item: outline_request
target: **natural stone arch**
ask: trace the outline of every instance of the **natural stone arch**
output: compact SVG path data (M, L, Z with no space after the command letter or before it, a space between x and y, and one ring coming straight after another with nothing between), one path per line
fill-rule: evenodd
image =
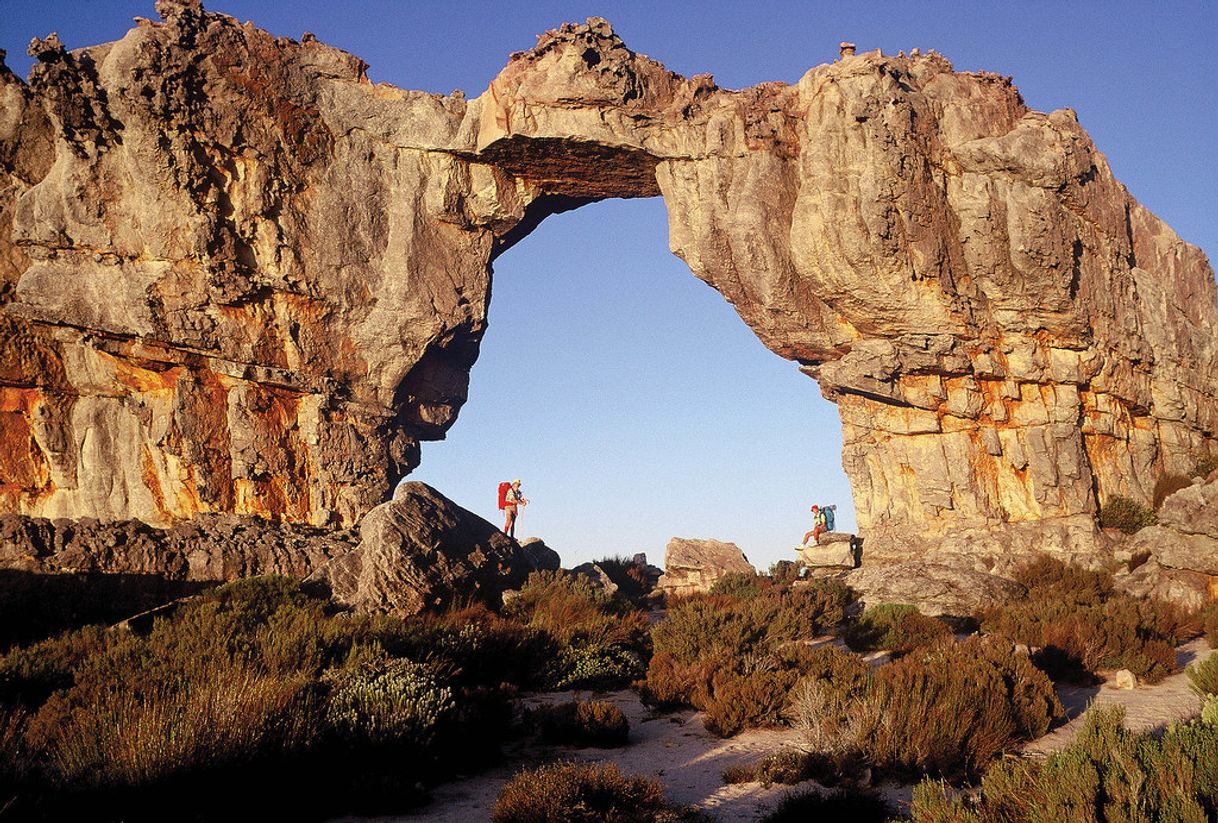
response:
M1213 444L1217 418L1218 312L1209 263L1127 195L1070 112L1031 113L1005 78L955 73L941 56L856 55L813 69L798 82L722 91L707 77L683 78L628 50L602 20L549 33L510 63L479 99L423 94L368 83L360 60L312 40L290 42L184 2L159 2L164 23L142 22L121 41L70 54L54 41L40 42L30 88L5 71L0 85L11 115L0 132L0 258L5 470L0 507L34 514L140 518L161 523L207 510L235 511L309 522L352 523L418 462L418 440L442 436L460 408L486 319L492 259L548 214L600 198L664 195L672 248L698 276L719 290L771 350L800 364L839 407L859 524L873 551L893 556L927 550L1095 549L1095 505L1115 493L1145 498L1160 473L1182 470Z

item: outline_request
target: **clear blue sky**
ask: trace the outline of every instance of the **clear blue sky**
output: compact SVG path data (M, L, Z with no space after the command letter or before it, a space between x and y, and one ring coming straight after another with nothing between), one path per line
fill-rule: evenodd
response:
M668 252L664 208L659 200L606 202L552 218L497 262L490 327L473 373L469 400L445 442L425 444L418 477L492 520L496 482L519 476L532 503L521 518L520 534L544 536L569 565L608 554L646 551L658 563L671 535L734 540L760 568L784 556L808 527L810 502L836 502L845 527L854 524L848 489L840 464L840 432L835 410L794 366L768 353L715 292L698 281ZM943 2L741 3L503 2L467 3L214 0L208 6L294 38L307 31L368 61L372 79L409 88L478 95L514 51L529 48L542 30L592 15L607 17L629 46L686 75L710 71L724 87L738 88L769 80L794 81L812 66L834 59L841 39L890 53L915 47L940 51L960 70L983 69L1011 75L1032 108L1074 108L1119 177L1142 202L1213 259L1218 242L1218 5L1210 2ZM116 39L137 15L155 18L152 0L0 0L0 47L9 51L8 65L24 77L28 39L56 30L70 48Z

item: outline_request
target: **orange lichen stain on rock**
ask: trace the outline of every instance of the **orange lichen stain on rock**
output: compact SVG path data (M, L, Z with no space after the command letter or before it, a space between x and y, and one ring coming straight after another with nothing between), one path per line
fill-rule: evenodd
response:
M149 491L153 499L154 504L158 512L164 520L169 521L175 520L175 515L167 508L161 482L160 474L157 470L151 450L145 444L142 449L141 460L141 480L143 484Z
M6 386L0 386L0 412L18 412L28 418L32 413L35 406L43 400L44 392L37 388L21 388Z
M33 431L25 414L18 411L0 411L0 487L30 492L40 490L49 482L49 465L34 437Z
M216 306L221 332L231 343L243 358L271 368L287 369L289 365L283 342L284 334L272 311L261 301L236 305L221 304Z
M131 390L136 393L172 393L183 370L179 367L156 369L139 365L127 359L100 352L101 356L109 360L113 365L116 382L121 386Z

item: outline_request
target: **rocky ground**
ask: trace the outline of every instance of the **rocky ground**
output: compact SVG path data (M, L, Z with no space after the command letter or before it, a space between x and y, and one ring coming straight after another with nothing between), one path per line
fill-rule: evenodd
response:
M499 767L437 787L432 803L411 815L384 819L407 823L418 820L454 823L489 820L491 809L504 784L519 769L555 759L614 762L627 772L653 776L663 782L672 801L695 807L722 821L754 821L762 819L787 792L816 785L762 787L759 783L724 785L721 774L729 766L752 763L797 741L795 732L789 729L753 729L726 740L707 733L697 712L654 713L642 705L634 692L627 690L594 695L598 699L613 703L627 715L631 725L631 744L618 750L518 744ZM1199 712L1200 702L1189 687L1187 675L1182 672L1154 685L1141 685L1131 690L1118 688L1112 679L1093 687L1063 686L1058 692L1070 716L1069 722L1024 748L1025 755L1042 756L1065 747L1076 737L1089 707L1119 705L1126 706L1128 727L1136 731L1155 730ZM913 785L881 784L878 788L896 810L907 807ZM1183 667L1212 653L1201 637L1179 647L1179 661ZM529 697L526 702L532 705L592 697L590 692L563 692Z

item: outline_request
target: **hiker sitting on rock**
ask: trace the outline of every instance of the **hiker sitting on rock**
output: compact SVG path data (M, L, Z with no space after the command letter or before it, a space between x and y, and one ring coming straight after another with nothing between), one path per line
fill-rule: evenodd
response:
M807 545L810 538L814 544L818 543L820 535L827 530L827 524L825 514L818 505L814 504L810 510L814 515L814 528L805 534L803 538L802 545Z
M500 484L499 493L499 508L505 512L505 524L503 530L508 536L514 538L514 529L518 514L518 508L527 505L529 501L523 497L520 491L521 479L516 479L509 484L505 482Z

